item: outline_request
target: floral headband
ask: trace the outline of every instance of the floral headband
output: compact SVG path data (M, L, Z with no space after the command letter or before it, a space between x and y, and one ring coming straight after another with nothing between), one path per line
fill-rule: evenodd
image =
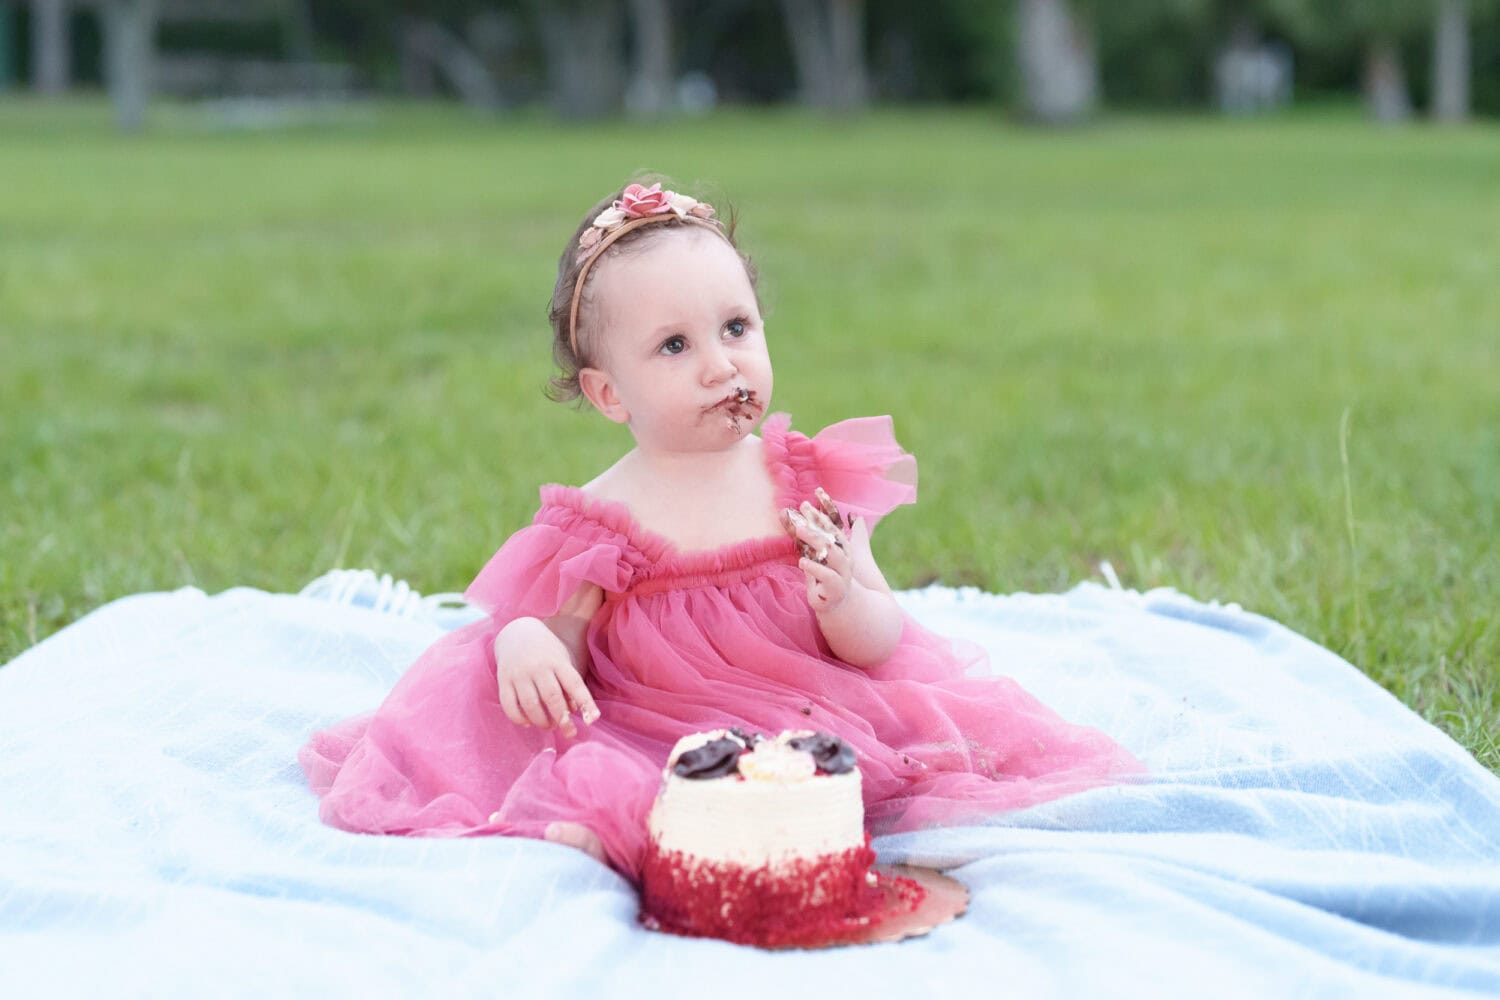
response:
M683 194L662 189L659 182L647 188L639 184L631 184L624 189L622 196L597 215L579 238L575 258L582 266L576 279L571 302L568 331L570 346L576 358L578 351L576 338L577 322L582 290L589 271L608 246L632 230L654 223L676 220L704 226L723 236L712 206Z

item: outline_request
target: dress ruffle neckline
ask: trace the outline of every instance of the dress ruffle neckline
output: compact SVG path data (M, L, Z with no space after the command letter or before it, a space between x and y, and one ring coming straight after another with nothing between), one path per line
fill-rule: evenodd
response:
M540 488L542 506L561 507L623 538L652 567L641 578L653 578L706 575L738 571L774 559L784 559L796 552L796 543L790 536L782 534L751 538L713 549L681 551L669 538L638 523L626 502L591 496L579 487L553 483ZM769 415L760 427L764 461L775 482L778 507L797 507L805 495L811 495L811 487L804 494L797 470L791 466L791 445L788 439L791 415L780 412Z

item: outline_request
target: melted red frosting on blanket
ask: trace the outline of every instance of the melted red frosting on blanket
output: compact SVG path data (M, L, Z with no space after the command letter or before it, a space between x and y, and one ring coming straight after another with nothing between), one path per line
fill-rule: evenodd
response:
M926 891L908 879L868 878L875 856L866 834L864 845L833 854L755 867L703 860L675 851L661 851L654 842L648 847L642 877L643 921L652 928L687 936L713 937L765 947L833 944L858 938L892 915L911 912L922 902Z

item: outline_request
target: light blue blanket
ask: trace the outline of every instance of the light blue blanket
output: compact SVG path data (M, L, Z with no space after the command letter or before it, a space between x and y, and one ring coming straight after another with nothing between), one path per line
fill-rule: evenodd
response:
M1407 997L1500 995L1500 781L1341 659L1265 618L1159 591L1143 595L1084 584L1063 595L1007 597L935 588L901 595L905 606L932 629L982 642L998 671L1010 674L1066 716L1111 732L1153 771L1150 783L1099 790L976 826L879 839L881 859L946 867L973 892L969 914L925 938L892 945L782 954L643 931L630 885L580 853L540 842L497 838L451 841L351 835L322 826L294 755L309 731L375 705L438 627L323 601L237 589L210 598L197 590L133 596L102 608L0 669L0 996L188 996L674 997L678 996Z

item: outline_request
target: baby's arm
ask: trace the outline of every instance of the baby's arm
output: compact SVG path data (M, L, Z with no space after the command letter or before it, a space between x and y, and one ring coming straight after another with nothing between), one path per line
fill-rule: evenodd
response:
M516 724L551 728L555 723L566 738L577 735L569 711L578 710L585 723L593 723L600 715L584 681L590 667L585 635L589 621L603 603L603 590L595 584L585 584L560 608L557 614L544 620L531 617L518 618L505 625L493 641L500 703L508 718Z
M815 612L822 632L832 651L843 661L865 670L881 665L895 649L904 626L904 617L871 553L867 524L861 519L853 522L846 534L818 510L805 502L800 517L788 519L788 528L804 547L805 554L799 564L807 578L809 604ZM829 546L826 541L837 536L841 541Z

